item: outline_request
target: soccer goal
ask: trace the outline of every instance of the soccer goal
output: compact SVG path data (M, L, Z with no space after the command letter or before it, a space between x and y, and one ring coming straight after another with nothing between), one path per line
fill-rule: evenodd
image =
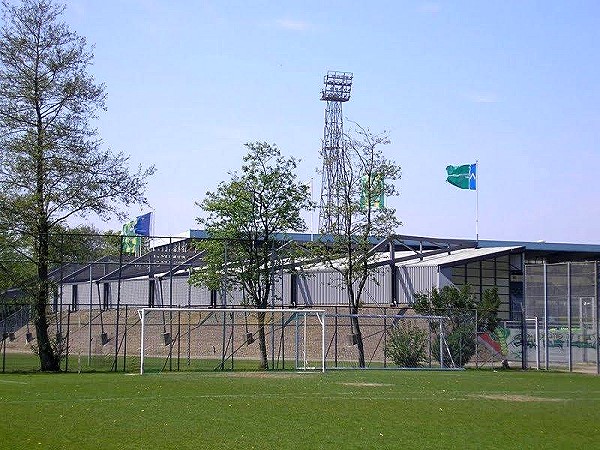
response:
M141 325L140 334L140 375L149 369L154 371L171 370L234 370L239 367L252 370L261 367L284 370L288 369L322 371L326 370L325 327L325 311L312 309L201 308L180 307L164 308L138 308Z

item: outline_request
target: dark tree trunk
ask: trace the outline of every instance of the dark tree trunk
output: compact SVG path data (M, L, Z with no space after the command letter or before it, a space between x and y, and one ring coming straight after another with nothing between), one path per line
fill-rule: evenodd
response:
M38 352L40 360L40 367L42 371L60 371L60 357L56 354L49 337L48 331L49 325L47 317L47 308L49 295L50 291L48 279L48 233L46 229L40 229L38 236L38 284L34 307L35 315L34 322L38 346ZM40 228L45 228L43 223Z
M351 320L351 331L353 336L353 340L357 346L358 358L358 364L360 368L366 368L363 340L358 317L352 315ZM350 307L351 314L359 314L359 308L355 306Z
M266 313L262 312L257 312L258 326L258 334L260 357L260 363L259 368L262 370L269 370L268 364L267 351L266 345L265 324L265 319Z

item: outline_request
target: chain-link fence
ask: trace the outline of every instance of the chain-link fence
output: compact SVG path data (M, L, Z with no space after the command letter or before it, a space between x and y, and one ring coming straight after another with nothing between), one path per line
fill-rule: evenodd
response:
M324 346L327 369L360 368L359 347L363 348L364 368L457 368L473 362L474 331L455 336L448 318L443 316L415 316L409 309L364 307L359 315L347 314L347 307L326 307L325 337ZM181 310L177 311L155 308L147 318L144 343L146 371L208 370L249 370L259 368L258 322L255 313L242 313L235 308L225 312ZM140 367L141 323L138 311L147 305L125 305L106 309L99 308L72 310L68 308L51 314L51 339L59 343L63 358L61 368L66 371L138 371ZM267 314L264 327L268 367L276 370L319 368L321 347L321 325L314 314L292 316L283 309L275 309L276 314ZM1 324L6 330L2 344L2 371L31 371L39 369L39 361L34 353L36 341L32 323L27 321L29 306L23 305L13 314L25 318L20 322L11 318ZM408 346L412 349L419 345L420 351L413 363L397 355L398 349ZM360 328L360 338L351 322L357 317Z
M600 373L598 338L598 263L594 262L580 263L570 263L525 265L525 311L527 318L528 339L527 344L526 367Z
M326 353L328 368L357 367L363 360L366 367L396 367L406 365L405 357L419 367L499 367L503 366L600 372L598 352L598 268L596 262L526 265L524 289L525 306L522 321L502 321L494 331L479 330L476 311L437 311L439 319L416 317L407 304L397 304L398 281L389 265L378 266L364 289L358 330L345 304L347 300L340 274L322 265L298 264L304 242L282 243L271 246L269 279L272 287L268 308L325 308L328 315ZM136 310L141 307L243 307L251 303L242 291L227 283L215 290L189 282L191 276L203 263L203 254L194 238L153 238L142 240L135 254L123 254L119 236L94 236L73 238L62 236L51 239L54 244L49 277L52 286L49 301L50 334L54 344L63 354L63 368L70 370L131 370L139 365L139 318ZM27 299L35 295L35 283L27 281L32 271L26 260L3 261L0 324L4 370L36 369L37 363L30 350L37 344ZM181 360L191 360L196 339L191 336L185 342L183 330L193 324L170 312L163 325L172 341L158 352L169 370L182 367ZM284 343L287 329L279 334L273 331L268 343L271 366L276 368L278 357L283 368L288 354ZM228 357L221 341L228 339L235 343L237 337L220 336L221 345L209 345L217 361ZM401 356L403 343L409 340L425 354ZM76 262L82 251L88 256L99 256L91 262ZM233 321L231 327L235 332L246 327ZM227 259L228 243L223 244L223 257Z

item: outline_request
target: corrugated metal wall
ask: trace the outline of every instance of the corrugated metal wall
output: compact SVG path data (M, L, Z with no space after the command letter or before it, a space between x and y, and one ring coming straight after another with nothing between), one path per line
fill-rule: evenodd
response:
M434 287L438 287L438 266L402 266L398 268L398 278L399 288L398 295L400 304L412 304L415 293L430 291Z
M508 289L509 273L507 256L490 261L480 261L441 270L436 266L397 266L396 288L398 304L412 304L415 293L431 291L433 287L440 288L453 282L458 285L468 282L477 296L488 287L497 286L502 302L502 317L507 316L508 308ZM301 272L294 278L297 285L297 306L347 305L347 294L340 274L332 270ZM154 278L154 306L186 305L201 306L209 306L211 295L208 289L188 285L188 277L173 277L173 279L165 278ZM392 272L390 266L381 266L375 272L373 278L368 280L361 300L364 305L389 305L392 301ZM147 278L123 280L120 284L120 304L149 305L151 283ZM274 281L274 295L269 303L274 306L288 306L292 304L292 275L288 273L276 273ZM90 299L89 282L78 284L77 294L79 308L89 307ZM92 283L92 302L94 306L104 304L104 283ZM227 306L243 305L243 296L240 290L231 290L227 292L226 301ZM116 305L119 286L116 281L111 281L107 305L111 307ZM72 304L72 285L65 284L60 291L63 306ZM217 305L223 304L222 294L217 294Z
M298 305L344 305L348 303L347 294L341 275L337 272L331 270L315 272L305 273L298 277ZM391 272L389 267L381 267L376 270L373 279L368 280L361 299L363 304L389 304L391 301Z
M172 281L168 278L156 278L152 284L149 279L132 279L120 281L120 305L149 305L151 284L154 292L154 306L209 306L211 297L209 289L188 285L188 277L173 277ZM347 295L340 274L334 271L321 271L319 272L302 272L296 277L297 289L297 306L347 305ZM361 300L363 304L376 305L389 305L392 298L392 280L390 267L379 267L373 278L367 281ZM274 286L274 295L269 303L275 306L290 306L292 297L292 276L288 273L275 275ZM89 308L90 300L90 283L79 283L77 289L77 301L79 309ZM104 283L92 283L92 307L104 306ZM73 284L64 284L59 292L59 301L65 309L72 304ZM228 290L225 303L229 306L238 306L243 304L243 293L239 290ZM119 284L114 281L109 283L107 307L116 307ZM221 293L217 293L217 302L220 306L223 301Z

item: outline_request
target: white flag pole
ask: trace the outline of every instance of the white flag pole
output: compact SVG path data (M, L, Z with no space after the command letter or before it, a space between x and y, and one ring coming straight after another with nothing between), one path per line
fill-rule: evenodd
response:
M478 161L477 159L475 164L476 168L475 180L476 200L476 218L475 225L476 231L476 239L477 243L479 241L478 222L478 203L479 181L479 168Z

